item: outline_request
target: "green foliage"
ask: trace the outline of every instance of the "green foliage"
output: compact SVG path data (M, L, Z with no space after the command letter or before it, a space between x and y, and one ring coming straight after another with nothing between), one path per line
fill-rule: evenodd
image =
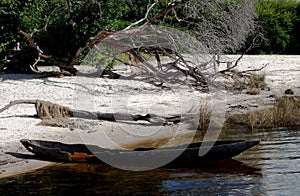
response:
M256 0L256 10L258 14L258 19L261 24L263 29L263 33L267 41L259 47L256 52L265 53L296 53L300 54L299 45L295 47L294 45L296 40L300 41L299 40L300 36L299 29L299 25L300 13L299 9L300 7L300 3L295 0Z
M12 32L17 31L18 21L18 15L19 13L17 9L14 8L18 7L19 1L11 0L2 0L0 3L0 58L3 59L4 55L5 51L6 53L7 48L12 47L13 44L16 40Z
M29 33L35 28L43 28L49 17L49 22L47 27L47 31L37 33L33 35L34 40L46 54L50 54L58 58L70 61L78 49L85 46L86 42L90 37L95 37L101 30L109 30L116 31L124 28L133 22L143 17L149 0L136 0L126 1L112 0L108 1L104 0L95 0L89 5L89 1L82 0L78 1L72 1L72 20L76 23L72 24L70 21L70 17L65 0L51 0L47 1L35 0L2 0L0 4L0 58L3 59L8 50L14 47L17 42L21 42L23 47L27 42L23 35L18 34L18 28L22 29L24 32Z
M26 38L18 33L18 27L29 34L34 28L42 28L48 21L47 31L37 33L33 35L34 40L45 53L70 62L75 53L80 47L84 47L88 39L95 36L103 30L109 30L116 31L124 28L133 22L143 18L149 5L154 2L157 3L150 12L148 18L152 17L168 5L169 0L106 0L100 0L88 1L84 0L72 1L72 19L75 23L70 22L70 17L65 0L0 0L0 59L3 59L7 52L15 46L16 42L20 42L23 47L27 44ZM260 46L259 51L278 53L283 52L296 53L300 54L300 3L297 3L293 0L257 0L256 7L261 23L264 28L265 36L268 40L266 44ZM154 24L161 24L181 30L194 30L198 33L201 26L203 28L200 33L211 35L202 31L211 28L219 29L221 33L224 28L218 26L220 16L223 12L219 8L224 6L225 11L230 4L223 4L219 2L219 7L211 8L206 7L202 1L194 1L192 0L188 3L199 3L195 6L200 14L196 17L189 17L189 14L193 14L191 9L184 9L184 6L176 8L177 16L191 21L192 23L178 22L173 12L170 12L167 16L162 19L154 21ZM207 27L200 22L209 20L211 21ZM85 49L79 61L89 51ZM232 0L227 2L237 3L237 1ZM213 2L209 0L204 2ZM234 39L230 41L234 43Z
M291 33L291 40L289 45L287 46L286 53L291 54L300 54L300 3L299 0L296 6L296 19L294 21L293 25L293 29Z

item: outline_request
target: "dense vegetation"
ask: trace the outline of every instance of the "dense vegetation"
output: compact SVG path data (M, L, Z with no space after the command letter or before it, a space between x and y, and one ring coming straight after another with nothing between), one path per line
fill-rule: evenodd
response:
M108 0L88 0L72 1L72 12L70 13L65 0L49 0L45 1L37 0L2 0L0 3L0 59L4 59L7 52L15 46L17 42L21 42L21 47L27 43L25 38L18 33L18 27L29 34L35 28L40 28L44 26L49 18L47 31L34 34L34 39L38 44L45 54L50 54L68 60L73 56L79 47L83 46L90 37L94 36L102 30L119 30L144 16L147 9L148 0ZM260 43L251 53L273 53L300 54L300 3L295 0L257 0L256 4L256 8L258 15L257 19L262 26L264 35L264 42ZM164 24L185 30L190 27L175 23L171 16L164 19ZM169 1L165 0L161 0L159 3L149 15L153 15L166 6Z
M36 33L33 37L45 54L51 54L68 59L73 55L80 46L84 45L89 37L95 36L99 31L107 29L117 30L123 28L131 22L140 17L145 11L144 1L136 1L135 6L131 6L129 2L121 1L110 1L98 0L99 4L91 1L79 1L72 3L72 13L69 13L65 0L52 0L48 1L32 0L5 0L0 2L0 38L1 42L0 51L0 57L3 58L7 50L15 46L17 41L21 41L23 45L27 43L22 35L18 34L18 27L29 34L35 28L39 28L44 27L48 18L50 19L47 27L47 31Z
M300 2L295 0L256 0L256 10L258 14L258 20L262 27L262 30L265 40L252 52L257 53L294 54L300 54Z

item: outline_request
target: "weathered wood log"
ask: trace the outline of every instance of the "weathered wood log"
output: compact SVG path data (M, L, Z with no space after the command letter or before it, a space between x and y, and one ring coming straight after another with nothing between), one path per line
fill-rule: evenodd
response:
M4 107L0 109L0 113L6 110L15 105L20 104L31 104L35 105L38 117L42 119L53 119L73 117L78 118L98 120L111 121L115 122L118 121L145 121L156 124L161 124L165 125L171 123L176 124L181 121L181 116L177 115L168 117L159 116L154 114L149 114L143 115L137 114L135 115L127 113L111 113L93 112L81 110L75 110L68 107L63 106L46 101L38 100L17 100L11 102Z
M80 110L71 110L71 116L74 117L88 119L93 119L109 121L114 121L112 122L121 121L146 121L152 123L162 123L165 125L169 123L173 123L176 124L180 122L181 121L181 117L179 115L175 116L168 117L164 117L153 114L149 114L141 115L139 114L135 115L127 113L107 113L95 112L91 112Z
M74 67L73 66L69 66L68 63L61 60L60 60L53 58L43 58L44 62L39 64L40 65L49 66L53 66L53 65L58 67L60 70L62 74L67 75L75 76L78 70Z

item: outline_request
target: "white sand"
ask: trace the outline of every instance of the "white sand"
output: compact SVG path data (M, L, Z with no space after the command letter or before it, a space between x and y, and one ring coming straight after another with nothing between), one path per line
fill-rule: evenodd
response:
M186 89L180 89L179 91L163 90L159 87L141 81L123 80L98 79L79 76L75 77L33 79L34 76L26 75L6 74L0 76L0 90L1 98L0 109L11 101L22 99L36 99L45 100L77 109L106 112L125 112L137 114L153 113L165 116L181 113L187 113L192 107L194 103L205 102L208 95ZM67 128L36 126L41 120L34 117L35 109L32 105L17 105L0 114L0 177L34 169L50 164L47 162L18 158L18 154L29 154L19 141L21 139L38 139L59 141L69 143L95 143L105 147L116 147L116 144L127 143L148 137L156 138L171 135L181 130L189 129L189 127L170 126L163 128L159 128L140 123L139 125L98 121L93 121L86 125L78 123ZM268 63L270 65L261 72L266 74L266 82L272 91L263 91L260 95L232 94L227 94L225 98L217 95L214 103L219 111L236 112L244 112L253 109L258 109L271 105L273 100L267 97L272 94L281 95L287 89L292 89L296 95L300 95L300 56L287 56L274 55L270 56L246 56L241 60L238 70L258 68ZM81 66L77 67L86 72L93 71ZM228 59L236 59L238 56L227 56ZM218 103L226 107L218 107Z

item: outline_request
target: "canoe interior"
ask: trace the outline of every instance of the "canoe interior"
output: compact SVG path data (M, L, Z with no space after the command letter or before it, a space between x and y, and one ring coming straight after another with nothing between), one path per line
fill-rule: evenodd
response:
M90 154L92 154L91 151L97 152L101 151L108 150L95 145L91 145L87 144L88 145L82 144L69 144L58 142L53 141L33 140L28 140L24 139L20 141L26 148L26 145L37 146L47 149L59 149L60 151L64 151L68 152L72 154L75 152L80 152ZM244 142L246 140L228 140L224 141L209 141L204 143L209 144L215 146L213 147L229 144ZM196 143L192 143L187 146L188 145L181 145L173 147L161 148L165 150L189 148L199 148L202 144L204 142L198 142ZM147 151L156 149L158 148L137 148L132 151ZM132 150L127 150L130 151Z
M93 149L94 148L99 148L98 146L92 145L78 144L67 144L59 142L52 141L34 140L21 140L21 142L25 147L28 146L29 146L30 149L26 148L30 151L34 150L35 147L40 147L46 149L58 149L61 151L63 151L68 152L72 154L75 152L80 152L90 154L92 154L89 149L89 148Z
M209 146L213 145L215 148L215 146L219 146L223 145L236 143L245 142L245 140L223 140L225 141L219 140L221 141L214 141L200 142L183 145L179 145L179 146L163 148L164 149L172 149L193 148L197 148L201 147L202 144L211 145ZM136 151L147 151L156 149L158 148L137 148L133 150Z

